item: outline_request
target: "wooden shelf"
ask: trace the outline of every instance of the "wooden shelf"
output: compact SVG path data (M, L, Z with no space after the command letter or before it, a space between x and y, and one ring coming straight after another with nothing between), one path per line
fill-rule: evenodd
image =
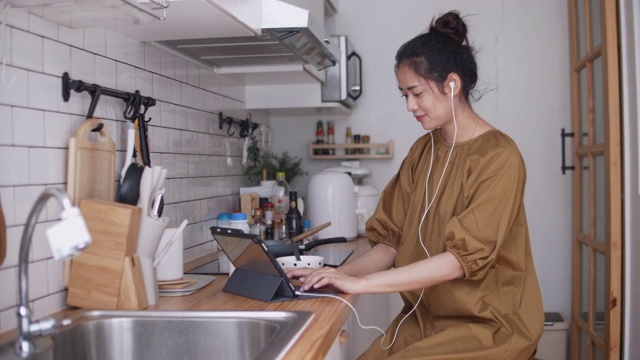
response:
M390 140L389 142L380 144L334 144L330 145L328 144L318 145L312 142L309 142L308 151L309 159L317 160L324 159L328 160L333 159L389 159L393 157L393 141ZM350 154L352 155L341 154L339 150L348 149L369 149L370 153L368 154ZM336 149L336 155L318 155L314 154L314 150L319 150L322 149Z

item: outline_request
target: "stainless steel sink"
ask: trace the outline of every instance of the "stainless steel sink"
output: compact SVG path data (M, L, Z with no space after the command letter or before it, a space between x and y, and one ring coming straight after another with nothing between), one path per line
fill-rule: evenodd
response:
M70 324L61 326L60 330L48 337L36 339L37 352L35 359L92 360L127 359L138 360L151 359L155 360L168 359L278 359L283 357L286 352L297 339L314 315L309 312L287 312L249 311L238 312L226 311L203 312L127 311L85 311L70 319ZM0 360L19 358L13 350L14 341L0 345Z

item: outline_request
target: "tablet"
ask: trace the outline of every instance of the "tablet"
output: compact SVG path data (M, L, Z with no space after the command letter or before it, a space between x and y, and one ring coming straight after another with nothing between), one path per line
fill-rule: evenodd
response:
M210 230L213 237L236 268L223 288L223 291L235 294L269 302L290 300L298 296L294 292L299 289L293 285L268 249L259 235L251 234L245 234L242 230L218 227L211 227Z

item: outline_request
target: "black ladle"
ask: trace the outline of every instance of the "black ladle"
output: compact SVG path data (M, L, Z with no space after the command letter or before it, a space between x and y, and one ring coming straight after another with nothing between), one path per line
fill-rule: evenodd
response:
M301 258L297 244L296 245L295 241L290 241L291 246L292 250L293 253L296 258L296 261L301 261Z
M117 202L136 206L140 195L139 191L141 178L145 167L137 162L136 151L134 145L133 154L134 160L129 165L122 180L119 191ZM134 134L135 138L137 135L137 130Z
M139 191L140 185L140 181L145 167L141 165L136 162L132 162L129 166L126 172L121 185L119 193L118 202L131 205L137 205L140 194Z

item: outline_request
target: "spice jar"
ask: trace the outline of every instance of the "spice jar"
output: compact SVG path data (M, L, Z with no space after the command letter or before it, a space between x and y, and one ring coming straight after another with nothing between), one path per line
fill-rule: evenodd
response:
M368 135L363 135L362 138L362 143L365 144L369 144L370 142L370 136ZM363 154L369 154L370 152L370 148L366 147L367 148L363 148L362 151Z
M361 142L361 135L357 134L353 135L353 143L356 144L360 144ZM353 149L355 154L359 154L363 152L361 151L364 149L359 148L355 148Z

